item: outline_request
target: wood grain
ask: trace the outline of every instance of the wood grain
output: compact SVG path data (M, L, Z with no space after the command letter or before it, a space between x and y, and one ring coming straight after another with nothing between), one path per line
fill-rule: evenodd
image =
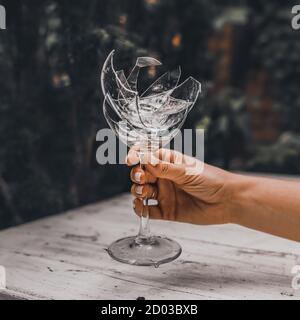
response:
M183 247L183 254L174 262L155 268L131 266L112 261L105 250L111 242L123 236L135 234L138 228L138 220L132 212L130 195L125 194L106 201L9 229L0 232L0 264L6 268L7 276L7 290L0 290L0 299L135 299L141 296L150 299L300 299L300 290L293 290L291 286L292 277L291 268L296 264L300 264L300 243L293 242L232 225L214 226L200 226L158 221L151 221L152 231L157 234L164 234L178 241Z

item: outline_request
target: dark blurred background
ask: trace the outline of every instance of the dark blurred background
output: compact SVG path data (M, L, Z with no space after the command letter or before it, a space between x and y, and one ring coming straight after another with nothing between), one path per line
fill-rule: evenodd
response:
M7 10L7 30L0 31L0 227L4 228L43 216L60 212L129 190L128 168L122 165L100 166L96 163L95 153L98 146L95 137L98 130L107 126L102 113L102 97L99 81L99 70L111 49L116 49L119 63L125 65L133 64L137 56L149 55L159 58L169 70L181 65L184 77L190 74L202 82L203 91L186 124L188 128L204 128L206 133L205 158L207 162L227 169L295 175L300 174L300 32L291 28L293 1L155 0L0 0ZM147 76L150 81L158 76L156 69L148 69Z

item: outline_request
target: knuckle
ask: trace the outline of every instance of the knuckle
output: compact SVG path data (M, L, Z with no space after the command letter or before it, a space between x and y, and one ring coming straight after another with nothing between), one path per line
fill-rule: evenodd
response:
M165 174L168 172L168 168L169 168L168 164L163 163L161 166L161 171L164 175Z
M135 168L131 169L130 174L130 178L133 182L134 181L134 177L135 169L133 169Z
M134 183L131 187L131 193L134 194L135 194L135 187Z

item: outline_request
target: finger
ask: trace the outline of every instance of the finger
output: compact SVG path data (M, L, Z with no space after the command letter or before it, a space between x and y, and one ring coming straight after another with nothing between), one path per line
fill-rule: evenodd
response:
M142 185L134 184L131 189L131 192L134 197L144 199L152 199L157 200L158 194L158 190L157 186L152 184L148 184Z
M136 214L137 214L140 218L142 214L145 213L144 210L149 210L149 218L152 219L160 219L160 220L164 219L161 209L156 205L152 205L145 207L142 199L136 198L134 201L134 210Z
M155 177L167 179L175 182L176 183L184 179L185 173L185 166L182 162L178 163L173 161L179 157L180 154L183 158L183 155L179 153L176 154L173 150L164 149L160 149L154 154L148 153L144 155L143 160L146 164L145 165L146 170L148 171Z
M153 183L155 183L157 180L158 179L154 176L148 171L143 170L140 166L135 166L131 171L130 176L132 181L138 184Z
M165 149L161 148L155 152L155 157L165 162L168 162L179 165L185 164L185 160L187 156L175 150Z
M197 175L203 173L204 167L204 162L199 161L195 158L186 156L176 151L165 149L160 149L153 155L145 155L146 163L145 167L147 171L148 171L155 177L167 179L176 183L179 184L185 183L189 178L190 176ZM157 160L152 160L155 158Z
M131 148L128 153L127 157L126 158L126 162L128 166L132 166L138 164L140 160L137 152L135 148Z
M185 166L159 160L158 164L155 165L149 164L146 165L146 170L154 177L160 178L167 179L176 183L180 183L184 182L186 174Z
M157 151L156 150L155 157L156 157L163 162L169 163L173 164L177 166L177 168L184 169L186 177L187 176L198 175L203 173L204 168L205 164L201 161L194 157L188 156L181 153L175 150L163 149L162 148Z
M151 164L154 166L158 164L160 160L166 162L181 165L179 164L184 164L187 157L187 156L175 150L165 149L162 148L153 153L146 153L142 155L141 160L146 164Z

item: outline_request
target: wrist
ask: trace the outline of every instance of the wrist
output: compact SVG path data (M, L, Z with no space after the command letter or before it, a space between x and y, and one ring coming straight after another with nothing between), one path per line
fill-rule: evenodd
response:
M254 193L253 190L256 184L255 178L238 174L231 174L230 180L228 185L229 185L228 210L230 223L242 225L242 221L245 220L245 216L247 215L247 208L252 200L251 199Z

